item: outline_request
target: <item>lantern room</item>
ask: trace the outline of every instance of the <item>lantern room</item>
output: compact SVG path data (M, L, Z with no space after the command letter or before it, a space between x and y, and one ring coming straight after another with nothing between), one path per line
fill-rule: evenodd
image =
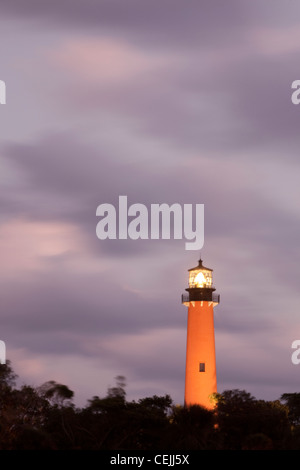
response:
M213 270L204 266L200 258L198 266L195 267L188 270L189 274L189 286L186 290L190 295L182 295L182 303L186 304L191 301L209 301L215 304L219 304L219 296L214 293L215 289L213 283L212 274Z
M189 270L189 288L212 288L212 269L203 266L202 264L202 260L200 258L198 266Z

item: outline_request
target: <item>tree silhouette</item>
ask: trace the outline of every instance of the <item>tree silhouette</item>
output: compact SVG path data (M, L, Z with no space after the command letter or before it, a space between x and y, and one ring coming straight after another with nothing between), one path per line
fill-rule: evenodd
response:
M66 385L50 380L36 388L26 385L16 388L16 376L9 361L4 365L0 365L0 450L50 449L57 450L163 450L169 451L214 449L251 450L261 450L300 449L300 393L286 393L281 396L281 400L271 401L258 400L245 390L225 390L222 394L215 394L216 406L215 410L208 410L197 405L187 407L174 404L170 395L145 397L135 401L127 401L126 396L126 380L124 376L117 376L115 385L108 388L105 397L94 396L83 408L76 408L73 402L74 392Z
M288 418L288 409L278 401L270 402L262 400L257 400L250 394L243 390L230 390L224 392L217 397L217 410L219 430L223 440L223 447L230 449L236 449L249 448L252 436L256 436L258 442L258 434L260 437L259 450L265 441L268 450L279 445L280 440L283 442L290 437L290 428ZM253 438L251 446L253 446L255 441ZM261 436L265 437L264 441Z
M177 406L173 408L173 412L171 418L174 436L173 441L176 442L176 448L173 443L173 447L177 449L187 449L194 450L209 449L214 447L215 437L214 439L215 429L214 430L215 419L214 412L198 405L193 405L188 407Z
M51 403L60 407L65 406L71 406L71 401L75 393L65 385L57 383L52 380L46 382L39 387L38 386L38 391L42 397L50 401Z
M292 424L296 426L300 425L300 393L285 393L281 395L280 399L284 402L285 402L288 408L288 415L290 420Z

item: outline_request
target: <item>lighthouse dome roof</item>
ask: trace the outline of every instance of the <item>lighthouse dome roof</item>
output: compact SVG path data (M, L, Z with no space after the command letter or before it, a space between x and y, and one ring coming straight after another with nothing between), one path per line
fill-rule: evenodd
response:
M207 267L203 266L202 260L200 257L198 266L195 267L188 270L188 271L192 271L197 269L201 269L210 271L214 271L212 269Z

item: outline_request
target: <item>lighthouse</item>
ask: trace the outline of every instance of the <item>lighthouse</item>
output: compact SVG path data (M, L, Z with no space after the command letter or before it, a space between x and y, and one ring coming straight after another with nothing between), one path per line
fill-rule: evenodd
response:
M182 299L182 303L188 307L187 330L186 359L185 392L185 406L200 405L208 409L214 409L214 404L211 395L217 392L216 362L214 324L214 307L220 302L220 296L216 294L213 284L212 274L213 270L204 266L200 258L198 266L188 270L189 274L189 286L186 290L189 294L183 294Z

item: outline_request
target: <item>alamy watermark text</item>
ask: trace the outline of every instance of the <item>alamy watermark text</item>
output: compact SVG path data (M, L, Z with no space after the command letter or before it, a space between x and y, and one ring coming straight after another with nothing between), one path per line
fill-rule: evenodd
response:
M6 346L4 341L0 340L0 364L6 364Z
M292 343L291 348L296 350L292 353L291 359L294 365L298 365L300 362L300 340L294 340Z
M2 80L0 80L0 104L6 104L6 85L4 81Z
M203 247L204 241L204 204L195 204L194 209L192 204L182 204L176 203L169 205L165 203L159 204L151 204L149 211L146 205L138 203L128 206L127 196L119 196L119 202L117 210L113 204L104 203L97 206L96 215L101 218L96 227L96 234L99 240L112 239L130 239L134 240L141 239L145 240L150 239L186 239L185 250L199 250Z

